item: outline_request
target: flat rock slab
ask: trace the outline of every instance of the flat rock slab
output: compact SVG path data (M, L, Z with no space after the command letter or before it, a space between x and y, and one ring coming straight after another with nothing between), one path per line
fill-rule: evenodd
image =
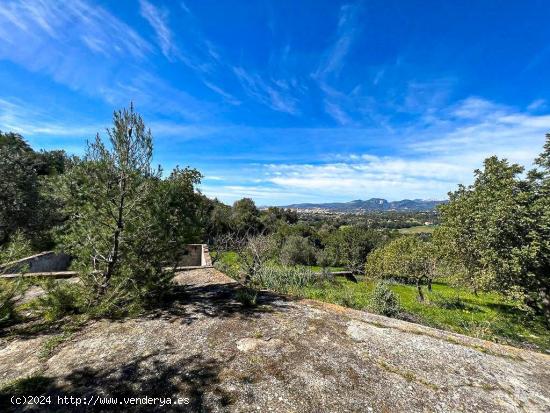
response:
M245 309L234 298L238 285L213 268L182 272L175 278L177 294L170 306L144 317L119 321L102 320L89 324L65 340L46 358L40 353L52 335L11 336L0 339L0 387L30 375L41 378L45 393L61 395L136 397L188 397L190 404L183 406L133 406L132 411L240 412L433 412L475 411L550 412L550 356L496 344L343 307L309 300L293 300L265 292L260 294L258 307ZM56 406L41 406L41 411L111 411L109 407L66 407Z

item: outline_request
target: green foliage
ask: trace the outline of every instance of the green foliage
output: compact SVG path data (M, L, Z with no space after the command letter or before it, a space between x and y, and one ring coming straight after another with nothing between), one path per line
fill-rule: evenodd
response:
M16 307L16 303L19 298L21 298L24 293L28 288L28 284L21 276L20 278L8 280L4 280L0 279L0 326L11 324L18 319L18 315Z
M252 285L283 293L291 292L313 283L318 280L317 276L310 270L308 268L291 266L282 266L264 265L255 274L251 281Z
M85 295L84 300L86 310L103 314L112 314L138 307L154 301L166 290L171 275L163 270L163 266L174 261L174 256L179 246L197 238L201 232L201 223L205 214L202 205L203 198L194 191L194 187L200 180L200 174L196 170L176 168L166 180L160 180L160 170L152 169L153 141L150 130L146 129L142 119L131 107L114 113L113 126L108 132L109 141L106 145L98 135L93 143L89 144L84 158L76 163L60 180L60 197L64 206L64 213L68 218L60 234L59 239L62 249L74 257L73 266L79 273Z
M200 183L202 176L197 170L188 168L182 169L176 166L167 179L156 181L152 196L152 202L148 205L152 208L151 216L152 220L150 234L154 236L158 245L164 247L164 251L159 250L164 256L164 261L168 264L176 264L180 250L179 246L202 241L209 213L209 207L208 200L195 190L195 186Z
M379 314L390 317L394 317L398 315L400 311L400 305L398 296L390 289L387 282L382 281L376 283L371 295L369 307L371 310Z
M19 230L11 235L9 242L0 247L0 265L4 264L24 258L29 256L33 254L33 251L30 240L22 233L23 232Z
M325 252L326 255L325 260L333 265L341 265L356 273L360 273L364 267L368 254L378 246L387 240L388 235L377 231L357 226L347 226L331 233L326 241Z
M403 236L389 242L369 255L365 268L367 276L374 278L396 278L416 283L419 299L424 300L421 284L424 281L431 285L432 280L437 276L437 255L434 244L429 241L424 241L416 236Z
M64 172L68 160L62 151L43 152L37 153L29 146L18 133L0 133L0 196L0 245L4 244L15 231L23 231L31 240L35 249L49 248L51 244L49 231L51 227L57 224L61 219L55 206L48 197L44 195L44 185L50 177Z
M260 217L260 212L251 198L244 198L233 203L231 214L231 225L232 231L242 236L249 234L254 235L260 233L263 227Z
M279 253L280 262L284 265L311 265L315 263L315 249L308 240L309 239L299 236L293 235L286 238Z
M54 321L60 319L69 314L77 314L85 311L85 303L84 299L86 292L80 284L47 279L41 285L45 292L45 294L39 297L34 306L38 309L46 321Z
M401 309L400 316L418 323L502 343L536 349L542 351L550 351L550 331L545 325L543 317L535 315L521 304L495 292L480 292L476 295L466 288L457 287L437 280L433 285L433 291L425 291L426 301L418 301L416 286L394 282L386 285L398 296ZM356 283L337 277L336 282L330 283L314 283L292 292L296 296L309 298L352 307L370 309L372 293L377 281L369 281ZM463 305L453 305L457 300L458 295Z
M511 295L523 295L526 303L539 312L544 313L550 324L550 212L550 139L548 135L543 154L536 161L537 169L530 171L526 179L521 179L522 167L494 157L485 160L483 170L476 170L474 184L467 187L461 185L458 190L449 194L451 202L440 207L442 223L433 235L456 281L471 286L476 290L495 290Z
M282 226L289 224L296 224L298 221L298 216L296 212L289 209L285 209L276 207L270 207L261 213L261 221L263 226L267 231L271 233L275 232Z
M243 287L238 289L235 297L243 306L248 307L255 307L257 304L258 291L253 288L247 287Z

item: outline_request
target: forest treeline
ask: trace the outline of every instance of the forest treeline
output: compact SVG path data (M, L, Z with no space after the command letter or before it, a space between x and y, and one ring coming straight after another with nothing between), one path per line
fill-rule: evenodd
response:
M53 319L69 313L84 313L99 316L138 312L159 302L169 291L168 286L184 244L206 242L210 244L215 260L228 253L238 254L240 264L236 276L249 285L268 265L339 267L374 278L400 279L417 285L419 300L435 279L444 277L475 291L497 291L520 301L550 321L550 134L531 171L493 156L485 160L483 168L474 172L474 183L450 193L448 203L440 206L436 218L438 225L433 234L403 235L380 224L381 220L354 219L344 226L339 220L303 220L293 211L274 207L260 210L251 199L244 198L229 206L201 194L198 188L203 175L195 169L177 167L169 172L153 166L153 135L131 106L114 113L112 125L105 140L99 135L88 143L83 157L69 156L63 151L35 151L16 133L0 132L0 262L7 262L37 251L55 249L73 256L72 268L78 272L81 282L71 284L45 283L46 294L39 300L45 315ZM0 285L1 323L16 319L15 300L26 287L21 283L4 281Z

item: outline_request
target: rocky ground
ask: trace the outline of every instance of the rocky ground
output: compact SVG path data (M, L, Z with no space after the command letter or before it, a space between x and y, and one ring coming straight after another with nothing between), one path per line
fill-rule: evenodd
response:
M0 342L0 411L108 411L271 412L336 412L497 411L550 412L550 356L504 346L401 321L309 300L296 301L268 293L261 294L258 307L247 309L234 299L239 286L213 268L181 272L176 278L175 295L171 304L144 317L124 320L91 322L73 332L63 334L40 331L3 335ZM117 396L120 406L61 406L57 404L12 406L9 398L16 389L29 389L29 394L73 395L92 400L98 396ZM190 403L177 406L130 406L122 403L121 397L187 397Z

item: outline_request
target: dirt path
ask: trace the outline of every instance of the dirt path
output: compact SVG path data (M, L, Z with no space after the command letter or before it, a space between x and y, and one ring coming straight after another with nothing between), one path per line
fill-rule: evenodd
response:
M306 412L485 411L550 412L550 356L508 347L341 307L308 300L294 301L272 294L261 294L258 307L246 310L233 298L239 286L213 268L180 273L177 277L174 298L170 306L138 319L94 322L66 339L49 356L40 355L51 335L39 333L0 339L0 386L34 373L34 384L40 390L57 395L140 397L189 397L189 405L156 407L157 411L222 412ZM98 406L63 407L51 405L49 411L101 411ZM150 405L125 409L141 411L156 410ZM8 402L9 390L3 390L0 402ZM113 411L112 406L103 406L103 411Z

